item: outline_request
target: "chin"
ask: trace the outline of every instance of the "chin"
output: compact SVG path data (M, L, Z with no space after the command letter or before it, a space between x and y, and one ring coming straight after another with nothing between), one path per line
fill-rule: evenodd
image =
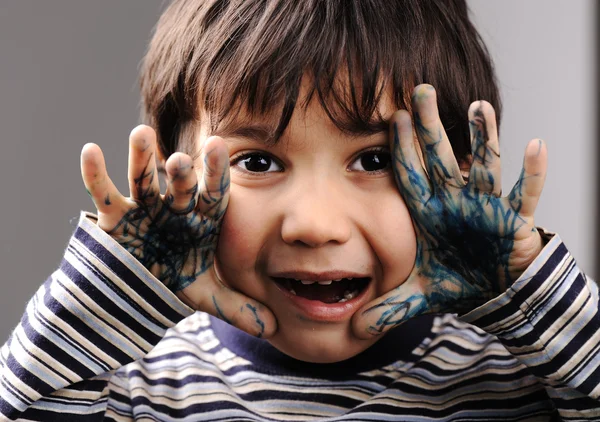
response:
M333 363L342 361L352 358L367 349L376 342L377 338L366 340L360 339L353 335L350 321L340 324L322 324L309 321L300 321L289 326L282 319L276 334L268 340L273 346L283 353L295 359L312 363Z

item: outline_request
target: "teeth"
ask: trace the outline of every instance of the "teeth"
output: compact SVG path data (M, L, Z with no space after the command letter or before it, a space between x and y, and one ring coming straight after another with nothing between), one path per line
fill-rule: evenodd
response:
M293 295L297 295L298 294L294 291L296 290L290 289L290 291Z
M358 290L354 290L352 291L346 290L344 293L344 298L347 300L349 300L353 298L358 294Z
M343 298L340 299L336 302L341 303L343 303L352 299L357 296L358 292L358 290L354 290L352 291L346 290L343 295Z
M343 278L330 280L320 281L307 280L291 279L292 278L286 279L285 284L290 290L292 286L291 282L297 282L303 285L311 285L317 283L320 285L330 285L334 282L338 282L343 280L352 281L354 277L349 277L347 278ZM356 287L355 284L350 284L349 287ZM356 291L352 291L353 294L356 295ZM346 293L351 291L347 289Z

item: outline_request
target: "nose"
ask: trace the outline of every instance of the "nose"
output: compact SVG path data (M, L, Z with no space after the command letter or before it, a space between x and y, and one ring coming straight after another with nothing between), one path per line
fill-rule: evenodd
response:
M288 190L285 200L285 209L281 232L282 240L289 244L300 244L311 247L318 247L330 243L342 244L348 241L351 235L351 228L350 219L347 213L349 209L347 199L343 200L339 189L331 183L309 183L305 182Z

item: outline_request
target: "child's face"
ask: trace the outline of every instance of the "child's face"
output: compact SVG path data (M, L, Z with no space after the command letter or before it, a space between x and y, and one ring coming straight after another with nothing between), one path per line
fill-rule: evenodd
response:
M282 352L298 359L314 362L332 362L347 359L366 349L377 340L361 340L353 335L351 318L363 305L404 282L413 267L416 251L416 239L410 216L394 182L389 153L388 133L354 137L343 134L329 119L317 101L312 101L305 114L300 107L296 109L283 138L274 146L265 146L260 140L232 134L223 134L232 161L230 198L218 244L216 267L221 279L231 287L261 302L271 309L279 323L277 333L268 340ZM386 121L395 110L391 102L383 100L378 107ZM320 281L350 277L354 280L333 281L330 285L315 284L307 285L290 279ZM261 121L236 121L229 127L233 130L261 123ZM357 290L359 294L346 301L342 299ZM200 135L201 146L207 135Z

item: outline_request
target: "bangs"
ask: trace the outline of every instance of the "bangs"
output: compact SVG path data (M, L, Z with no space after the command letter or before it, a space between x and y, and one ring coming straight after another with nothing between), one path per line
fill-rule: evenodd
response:
M303 2L268 2L262 10L251 8L239 11L242 17L237 22L237 27L225 22L213 29L213 37L225 40L222 45L207 62L197 81L199 113L206 113L205 120L209 122L209 133L216 132L223 121L233 119L242 110L251 117L273 122L271 138L276 142L286 129L297 105L306 110L312 100L318 101L332 122L344 133L355 135L371 134L388 127L378 111L378 105L387 90L387 99L394 101L396 108L407 108L406 88L398 85L397 81L409 81L413 79L407 70L408 65L398 70L397 62L398 51L393 51L392 40L397 38L388 31L375 31L384 26L386 10L364 9L369 7L369 2L337 1L309 1ZM292 22L285 22L287 14L300 14L304 10L305 20ZM300 88L304 80L307 94L300 99Z

